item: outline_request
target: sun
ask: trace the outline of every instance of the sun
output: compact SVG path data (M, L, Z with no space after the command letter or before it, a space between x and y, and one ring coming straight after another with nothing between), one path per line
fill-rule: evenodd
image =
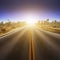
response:
M31 26L35 24L35 21L31 20L26 20L26 22L28 25L32 25Z
M31 26L35 24L37 19L36 20L36 16L33 14L29 14L25 15L25 19L24 17L26 23Z
M32 26L34 26L36 22L34 19L28 18L30 19L26 20L27 25Z

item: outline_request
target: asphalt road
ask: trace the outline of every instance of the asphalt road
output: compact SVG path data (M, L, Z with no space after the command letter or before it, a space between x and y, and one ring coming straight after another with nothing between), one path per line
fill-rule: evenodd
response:
M60 60L60 35L58 34L53 33L45 31L41 29L37 28L32 28L30 31L30 28L25 28L27 27L19 29L18 29L7 34L5 36L1 36L0 39L0 60Z

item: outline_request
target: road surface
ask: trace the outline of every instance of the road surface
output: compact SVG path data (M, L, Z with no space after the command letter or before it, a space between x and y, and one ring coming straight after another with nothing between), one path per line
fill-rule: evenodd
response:
M53 33L45 31L41 29L37 28L33 28L30 30L29 28L23 27L25 28L18 29L9 33L4 36L1 36L0 39L0 60L60 60L60 35L58 34Z

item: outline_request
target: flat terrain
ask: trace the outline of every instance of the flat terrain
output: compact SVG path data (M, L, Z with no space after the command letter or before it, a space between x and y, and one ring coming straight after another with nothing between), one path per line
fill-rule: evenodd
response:
M29 28L25 27L23 28L21 28L11 32L5 35L6 36L1 36L0 39L0 60L30 60L29 57L30 59L30 56L31 56L31 59L32 60L60 60L60 34L53 33L46 31L43 30L39 28L33 28L30 30ZM30 50L33 45L33 51L31 55L30 55ZM32 46L31 44L32 42ZM33 55L34 53L34 57Z

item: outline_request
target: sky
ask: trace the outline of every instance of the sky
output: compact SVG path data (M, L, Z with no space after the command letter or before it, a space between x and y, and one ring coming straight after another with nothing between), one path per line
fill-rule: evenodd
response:
M35 20L43 20L49 18L51 20L56 20L60 21L60 0L0 0L0 21L7 21L9 19L12 21L19 21L27 19L27 17L31 15L32 16L35 18L37 19Z

